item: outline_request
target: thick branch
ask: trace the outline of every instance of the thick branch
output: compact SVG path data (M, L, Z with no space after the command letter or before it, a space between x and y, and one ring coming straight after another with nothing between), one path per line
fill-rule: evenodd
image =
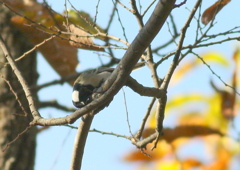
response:
M131 89L137 93L142 96L146 96L151 97L160 98L167 93L164 91L166 90L160 89L149 87L145 87L137 82L136 80L131 77L129 77L126 83L126 86L130 87Z
M92 121L94 117L94 113L92 111L91 113L84 115L80 123L75 139L74 144L73 153L71 161L72 161L70 166L70 170L80 170L81 168L82 161L84 152L85 145L87 138L88 134Z
M126 79L121 78L124 77L128 77L137 62L145 50L160 30L165 22L171 11L174 6L175 0L163 0L159 1L153 13L148 21L138 34L123 57L118 66L114 71L111 76L104 84L101 89L104 91L110 89L115 92L111 95L111 97L118 92L121 87L125 84ZM119 79L119 81L115 80Z

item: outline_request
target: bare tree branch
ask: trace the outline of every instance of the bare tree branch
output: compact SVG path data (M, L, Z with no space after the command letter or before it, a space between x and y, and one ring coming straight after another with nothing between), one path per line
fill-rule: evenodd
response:
M145 87L137 82L136 80L131 77L129 77L126 83L127 86L131 88L131 89L137 93L142 96L146 96L150 97L161 98L166 92L165 90L151 87Z
M29 104L30 109L32 114L35 118L41 118L40 114L39 114L35 105L34 99L33 98L26 81L24 79L21 73L17 67L14 60L11 55L7 48L3 39L1 35L0 36L0 45L6 58L8 61L13 71L17 77L19 81L22 86L24 91Z
M90 127L95 114L94 111L90 112L90 113L83 116L78 129L75 139L74 144L73 153L71 161L70 170L80 170L81 168L82 160L84 152L85 145Z

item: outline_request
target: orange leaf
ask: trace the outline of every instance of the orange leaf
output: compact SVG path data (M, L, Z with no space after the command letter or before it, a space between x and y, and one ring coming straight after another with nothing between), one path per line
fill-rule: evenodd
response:
M136 150L136 149L131 152L128 152L126 156L124 157L124 161L131 162L139 161L144 162L150 162L158 160L165 156L169 154L172 154L172 146L167 143L164 141L159 141L158 143L158 147L153 151L147 149L143 151L142 151L139 149ZM148 147L148 148L152 148L154 144L155 143L150 143ZM151 156L149 156L145 155L147 154Z
M202 165L203 164L199 161L192 158L188 158L190 159L183 160L181 163L182 165L182 169L184 169L189 170L195 168L193 167L198 167Z
M145 155L145 154L140 151L142 150L136 150L131 152L123 158L125 159L123 160L130 162L140 161L144 161L149 162L155 160L151 157L149 157Z
M217 160L215 161L209 165L202 167L202 170L219 170L228 169L229 163L231 158L231 154L229 152L222 148L220 148L217 152Z
M207 9L204 12L202 16L202 23L206 25L212 20L213 20L218 12L227 4L232 0L219 0Z

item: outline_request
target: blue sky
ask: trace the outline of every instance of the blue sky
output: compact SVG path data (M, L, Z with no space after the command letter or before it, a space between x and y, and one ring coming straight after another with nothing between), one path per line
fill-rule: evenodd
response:
M101 170L131 170L135 169L136 165L123 162L122 157L126 152L135 148L128 140L107 135L103 135L96 133L89 133L85 150L82 168L84 170L92 170L96 169ZM73 144L76 132L76 130L61 126L54 126L40 133L37 138L37 154L35 170L62 170L69 169ZM91 127L103 131L129 135L123 95L123 91L121 89L109 107L105 109L95 116L93 123ZM168 95L172 97L177 94L181 94L201 90L204 85L204 93L212 93L208 84L210 77L221 87L225 87L218 79L214 77L206 67L202 66L201 68L197 68L194 72L185 77L185 80L178 85L169 88ZM140 124L149 102L152 99L145 97L141 97L137 94L133 93L129 88L125 87L124 88L128 105L129 119L131 126L132 132L136 132ZM219 14L216 19L217 23L213 30L217 32L229 29L238 24L240 20L238 16L240 16L239 6L240 2L235 0L226 6ZM71 96L72 88L67 84L53 86L39 91L39 96L41 100L57 100L61 103L72 107ZM129 14L127 10L119 6L119 11L129 42L131 42L138 32L139 28L134 16ZM38 58L38 68L40 75L38 83L41 84L59 78L55 71L49 65L39 53ZM95 52L83 50L79 50L79 59L81 63L77 70L80 71L101 65ZM97 18L97 22L100 26L105 27L112 8L112 1L100 1ZM177 23L179 31L187 18L190 10L195 2L189 0L183 7L174 10L173 14ZM212 47L198 49L197 53L216 50L231 58L234 48L238 45L237 42L229 42L224 45L216 45ZM83 10L94 16L96 12L97 0L91 0L91 2L83 1L71 1L78 10ZM154 86L149 76L150 72L147 68L143 68L132 73L132 76L145 86ZM48 108L39 110L43 117L63 117L70 113L63 112L55 109ZM166 25L155 39L152 45L153 47L164 41L168 40L169 36L168 29ZM213 69L227 82L230 80L231 70L225 70L221 67L212 65ZM122 30L116 18L112 27L109 33L115 36L123 38ZM51 0L49 3L55 11L62 12L64 9L64 0L55 1ZM169 64L171 60L169 60L158 69L159 74L162 78L168 69ZM192 43L193 30L187 33L186 44ZM202 9L206 9L211 4L215 2L214 0L203 3ZM119 58L124 54L124 50L114 50L114 52ZM164 121L165 126L171 126L171 119ZM187 56L183 62L185 62L195 56ZM123 0L122 2L130 7L129 1ZM142 1L143 10L146 6L147 1ZM78 126L79 120L72 125ZM174 45L170 48L165 51L174 49ZM145 22L149 15L144 18ZM193 23L189 29L194 27ZM151 8L149 14L153 11Z

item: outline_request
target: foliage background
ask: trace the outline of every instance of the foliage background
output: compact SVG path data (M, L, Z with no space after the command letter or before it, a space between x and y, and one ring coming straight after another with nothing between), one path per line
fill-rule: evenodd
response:
M220 89L231 90L225 87L223 83L215 76L211 72L204 64L198 63L192 67L191 61L195 61L197 57L188 55L180 65L177 73L174 77L171 86L168 91L168 101L173 101L178 97L181 102L172 104L164 122L165 127L169 127L173 128L179 121L183 114L191 111L198 112L202 112L207 104L205 103L198 104L203 99L196 99L196 102L190 103L186 101L187 106L180 104L184 102L181 98L185 96L196 96L200 94L206 96L213 96L215 93L210 84L211 79ZM86 146L82 169L137 169L150 166L154 167L158 166L158 163L144 160L129 163L123 160L135 149L128 140L108 135L103 135L92 132L89 136ZM44 169L68 169L70 163L72 148L76 130L62 126L53 127L41 132L38 136L38 141L36 167L37 170ZM123 93L121 90L110 106L97 115L94 120L92 127L102 131L113 132L121 134L129 134L126 118L126 114ZM232 59L234 52L239 46L239 42L228 42L223 45L222 44L201 48L196 51L204 56L210 52L217 55L207 62L211 65L212 70L223 79L226 83L231 84L234 68L236 61ZM133 133L138 128L140 124L150 99L145 97L140 97L127 88L123 88L126 96L130 124ZM218 14L216 19L217 23L212 30L211 33L224 31L234 27L239 24L239 9L238 11L239 2L235 0L230 3ZM72 88L67 84L63 84L44 89L39 92L40 100L44 101L57 99L59 102L68 106L72 106L71 99ZM205 147L201 143L206 139L198 137L190 140L195 142L186 144L179 151L183 155L193 155L199 157L207 163L211 163L212 159L211 154L215 151ZM127 10L119 6L118 10L125 29L128 40L130 43L139 30L136 19ZM96 52L83 50L79 50L79 58L81 62L78 71L80 71L102 65ZM39 84L60 78L39 53L38 60L38 69L40 73ZM187 0L187 4L178 9L174 10L173 14L179 30L182 27L190 12L185 7L191 9L195 2ZM97 23L104 28L107 24L112 4L110 0L108 4L101 1L98 7ZM147 86L153 86L150 76L150 72L147 68L143 68L131 74L141 83ZM88 12L91 16L95 16L97 1L90 2L80 1L72 2L75 8ZM57 117L66 115L66 113L52 108L41 109L41 113L46 117ZM169 35L167 24L165 26L152 44L153 47L166 40ZM109 33L119 37L123 37L122 30L116 17ZM236 140L240 137L235 133L239 133L240 127L236 122L239 122L239 116L232 122L236 128L225 127ZM52 8L61 13L64 9L64 1L48 1ZM194 32L196 25L192 23L184 44L189 44L193 39ZM159 67L158 71L162 76L166 73L170 60ZM216 1L212 0L213 1L203 2L202 11ZM239 159L239 147L237 144L233 160ZM115 50L114 53L120 58L124 55L124 50ZM176 48L174 44L164 51L166 52ZM240 167L239 163L234 162L233 169ZM216 116L211 116L210 123L216 121ZM101 57L104 63L109 60L107 58ZM120 1L126 5L129 1ZM185 72L181 72L181 68L185 68ZM143 1L141 6L145 6L145 1ZM150 127L155 122L149 122ZM181 106L176 108L177 104ZM77 126L78 122L73 124Z

